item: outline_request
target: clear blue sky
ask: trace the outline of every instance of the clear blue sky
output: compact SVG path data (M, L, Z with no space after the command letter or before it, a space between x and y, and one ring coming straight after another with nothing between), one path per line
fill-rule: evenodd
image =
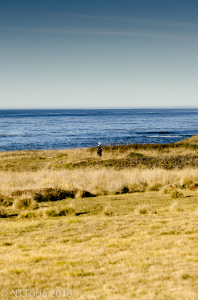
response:
M28 108L127 107L198 106L198 90L197 86L198 72L198 1L187 0L104 0L0 0L0 108Z

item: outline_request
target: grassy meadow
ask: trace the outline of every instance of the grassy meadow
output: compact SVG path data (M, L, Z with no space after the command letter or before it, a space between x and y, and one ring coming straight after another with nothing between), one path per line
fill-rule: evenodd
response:
M30 299L34 298L47 299L53 298L66 299L119 299L198 299L198 151L198 136L194 136L189 139L174 144L109 146L103 147L103 157L97 157L95 148L83 149L1 152L0 157L0 281L0 294L3 299L15 299L17 291L19 299Z

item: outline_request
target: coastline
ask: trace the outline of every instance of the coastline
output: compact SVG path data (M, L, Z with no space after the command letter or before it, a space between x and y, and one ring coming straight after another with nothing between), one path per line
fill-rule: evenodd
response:
M0 132L0 151L26 150L53 149L73 149L96 146L99 141L106 145L126 144L137 143L141 144L150 143L173 143L185 138L187 138L198 133L196 128L198 111L197 109L119 109L102 110L94 109L77 109L71 110L63 109L46 111L47 110L17 110L0 112L0 117L2 124Z
M85 148L62 150L21 151L0 153L0 174L1 178L0 189L1 202L9 207L22 198L27 197L30 202L35 200L43 202L47 201L57 201L68 198L82 198L97 197L103 195L109 195L153 191L159 191L165 188L170 191L173 188L189 188L196 190L198 186L198 179L197 175L198 163L198 136L192 136L191 138L172 144L138 144L110 146L104 146L102 158L96 154L96 148Z
M160 168L168 170L175 169L182 169L188 167L198 167L198 136L192 136L192 137L175 143L165 144L133 144L125 145L103 146L103 153L102 157L98 157L96 153L96 147L58 150L34 150L10 151L0 152L0 171L14 171L19 172L32 171L36 171L44 169L57 170L69 169L100 168L114 168L120 170L131 168Z

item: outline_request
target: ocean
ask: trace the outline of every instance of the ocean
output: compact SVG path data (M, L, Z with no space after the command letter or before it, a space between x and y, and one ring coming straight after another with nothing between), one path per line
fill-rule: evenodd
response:
M0 110L0 151L6 151L38 149L59 149L97 146L99 141L104 145L109 145L133 143L172 143L189 137L198 134L198 109L45 109L29 110Z

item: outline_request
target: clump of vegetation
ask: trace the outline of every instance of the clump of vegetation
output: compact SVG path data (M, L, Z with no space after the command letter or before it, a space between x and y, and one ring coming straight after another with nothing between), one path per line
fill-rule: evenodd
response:
M65 153L60 154L56 155L56 158L66 158L68 155Z
M131 192L130 191L129 187L125 186L124 187L116 191L115 194L123 194Z
M85 198L92 197L96 197L96 194L90 192L85 190L79 190L77 191L75 196L78 198Z
M157 210L152 210L151 209L150 214L157 214Z
M192 277L188 274L184 273L183 275L182 273L182 279L186 280Z
M8 242L4 242L3 244L2 242L2 246L12 246L12 243Z
M0 195L0 205L2 205L6 207L11 206L12 206L12 205L14 201L12 198L6 196Z
M121 194L129 193L130 191L129 187L128 186L124 186L121 190Z
M50 207L45 209L41 209L37 212L37 216L42 217L50 217L67 216L74 216L76 215L75 210L74 208L70 206L65 206L67 207L63 207L59 209L55 207Z
M41 208L36 211L36 216L39 217L44 217L45 215L45 209Z
M133 157L143 157L144 155L140 153L135 152L131 152L131 154L130 152L128 156L132 158Z
M135 213L138 214L148 214L151 210L150 206L146 204L140 204L142 205L138 205L135 210Z
M129 189L131 193L140 192L140 190L138 184L134 183L130 185L129 188Z
M45 209L43 215L45 217L57 217L58 215L58 210L56 208L52 207Z
M195 185L190 185L189 188L189 190L194 191L198 188L198 184L193 184Z
M6 218L8 216L6 211L4 207L0 207L0 218Z
M52 201L56 201L68 198L74 198L76 193L76 191L70 190L55 189L51 188L48 188L34 194L34 200L38 202L45 202Z
M129 184L128 186L126 185L122 188L121 189L116 191L115 194L121 194L130 193L141 192L145 192L146 190L147 183L141 182L140 181L139 186L137 183Z
M169 193L169 189L167 188L165 188L162 190L163 194L168 194Z
M21 214L17 217L22 218L34 218L38 215L34 212L26 212L28 211L20 213Z
M13 196L20 196L25 192L22 190L17 190L13 192L10 194Z
M68 206L63 208L62 208L58 211L57 215L58 213L58 216L75 216L76 214L74 208Z
M150 187L149 190L150 191L158 191L162 188L162 184L158 183L156 183Z
M112 216L114 212L114 211L110 205L106 205L108 206L105 206L103 210L103 214L107 216Z
M145 182L141 182L143 181L139 182L139 184L135 183L134 183L130 185L129 186L130 193L140 192L144 192L146 191L147 183Z
M171 193L171 197L176 199L177 198L183 197L183 194L177 190L175 190Z
M20 199L16 199L13 204L13 208L19 210L34 209L35 209L39 206L36 203L36 202L29 198L20 198L22 199L18 198Z
M192 186L193 181L191 179L185 178L183 182L183 186L189 188L190 186L191 184Z

